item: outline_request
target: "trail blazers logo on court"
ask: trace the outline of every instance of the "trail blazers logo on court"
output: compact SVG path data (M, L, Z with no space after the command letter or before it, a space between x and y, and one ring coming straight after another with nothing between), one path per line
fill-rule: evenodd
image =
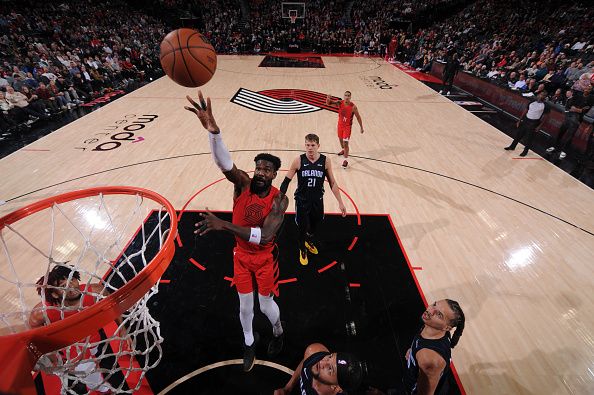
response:
M338 112L337 106L330 106L326 104L326 94L312 91L297 89L277 89L258 91L252 91L244 88L240 88L230 101L241 106L255 111L276 114L301 114L319 111L323 109L334 112ZM332 96L332 100L340 100L341 98Z

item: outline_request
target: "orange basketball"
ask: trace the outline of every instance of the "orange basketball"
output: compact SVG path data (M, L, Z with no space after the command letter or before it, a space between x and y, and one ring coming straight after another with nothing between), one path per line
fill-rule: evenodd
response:
M162 68L169 77L177 83L186 87L198 87L207 83L215 73L217 64L217 58L215 50L206 37L194 30L186 28L181 28L166 35L160 45L160 60Z

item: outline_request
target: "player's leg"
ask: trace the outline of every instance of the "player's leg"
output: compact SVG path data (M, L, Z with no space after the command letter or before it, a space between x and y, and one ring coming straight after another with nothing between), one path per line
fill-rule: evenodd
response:
M343 138L344 146L344 159L345 159L342 164L342 167L345 168L348 166L348 162L349 150L350 152L349 146L350 132Z
M262 263L260 267L255 273L256 280L258 285L258 294L260 309L264 315L268 318L272 326L273 338L268 346L268 353L271 357L275 356L281 351L283 344L283 329L280 317L280 310L277 304L274 300L273 295L278 295L278 280L279 276L278 255L278 248L276 245L272 253L264 255ZM260 259L255 255L256 260Z
M245 258L241 252L236 249L234 252L234 276L233 280L237 289L239 301L239 316L244 336L244 345L243 368L246 372L251 370L255 361L255 349L257 341L257 334L254 334L252 325L254 314L254 298L251 273L246 266Z
M527 120L524 119L520 120L520 125L521 126L517 127L516 134L512 142L509 146L504 149L506 150L514 150L519 142L521 141L525 134L527 130Z
M526 156L529 150L531 149L533 140L536 132L536 128L538 125L538 121L532 121L526 126L527 132L527 136L524 142L524 149L520 155L521 156Z
M558 150L561 142L568 129L569 123L567 119L566 118L560 127L557 136L556 136L554 144L548 148L547 147L546 153L551 153Z
M341 151L338 152L337 155L344 155L344 142L341 136L341 133L339 129L339 142L341 147Z
M579 122L571 121L567 126L566 131L561 140L559 146L559 159L563 159L567 156L565 152L570 145L572 140L576 133L579 127Z
M452 89L454 80L454 75L450 75L448 76L447 85L447 89L446 94L449 95Z
M299 259L300 263L304 266L308 264L307 249L305 244L307 239L307 235L310 226L309 221L309 205L296 199L295 202L296 213L295 216L295 221L298 228L298 237Z
M305 245L308 251L313 254L318 254L318 250L314 241L313 238L317 230L319 225L324 217L324 212L323 199L321 199L312 203L311 208L308 215L309 221L309 230L306 235L306 240Z

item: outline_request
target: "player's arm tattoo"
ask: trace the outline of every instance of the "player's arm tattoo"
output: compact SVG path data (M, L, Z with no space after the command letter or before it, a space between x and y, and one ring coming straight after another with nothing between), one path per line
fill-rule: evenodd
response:
M262 229L261 240L261 244L266 244L273 240L277 232L282 224L284 219L284 215L288 206L288 200L287 196L283 194L278 194L275 198L270 212L264 221Z

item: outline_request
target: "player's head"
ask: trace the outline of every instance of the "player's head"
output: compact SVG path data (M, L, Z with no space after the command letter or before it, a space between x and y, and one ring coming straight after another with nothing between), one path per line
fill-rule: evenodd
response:
M341 352L333 353L326 356L312 367L312 372L314 379L330 387L328 393L347 393L350 391L355 391L360 385L363 378L363 364L353 354Z
M80 273L67 265L61 264L56 266L47 274L47 283L45 283L45 276L42 276L37 282L37 291L40 296L43 291L45 299L49 304L60 304L63 298L70 301L80 299L81 293L79 289Z
M305 136L305 149L308 155L314 155L318 152L319 148L319 138L316 134L310 133Z
M446 299L435 302L431 305L427 307L426 311L422 315L422 319L425 325L438 330L449 331L455 327L456 329L451 341L451 348L455 347L464 329L465 321L464 313L457 301Z
M348 102L351 100L351 92L349 91L345 91L344 95L344 99L347 103Z
M272 180L276 179L277 172L281 165L281 159L275 156L267 153L260 153L254 158L255 164L255 172L250 184L250 189L252 193L260 193L266 191L272 184Z

